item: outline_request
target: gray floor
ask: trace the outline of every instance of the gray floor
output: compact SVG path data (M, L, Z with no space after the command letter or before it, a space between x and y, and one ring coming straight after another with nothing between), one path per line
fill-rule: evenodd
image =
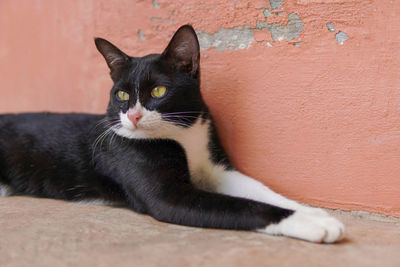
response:
M332 211L332 213L343 221L347 228L347 238L339 244L329 245L322 245L281 237L274 237L255 233L198 229L160 223L147 216L138 215L128 210L103 206L83 205L53 200L18 197L0 198L0 266L182 266L366 266L400 266L400 219L364 213Z

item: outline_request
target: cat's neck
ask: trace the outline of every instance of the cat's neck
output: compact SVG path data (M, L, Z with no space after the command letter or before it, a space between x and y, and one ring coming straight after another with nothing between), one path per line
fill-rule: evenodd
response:
M207 183L206 185L204 177L208 177L214 173L215 168L221 169L225 169L225 166L218 165L213 162L211 152L209 148L211 140L210 139L210 129L212 122L211 120L203 120L200 116L195 123L189 128L184 129L180 134L172 137L171 138L180 144L183 148L186 155L191 176L191 181L199 187L206 190L211 189L210 187L214 187L215 185L208 182L213 179L208 179Z
M208 149L209 141L209 135L210 121L203 121L199 118L191 127L182 130L180 134L173 137L172 138L180 144L184 149L187 157L189 168L191 173L198 172L201 167L207 164L210 159L210 153Z

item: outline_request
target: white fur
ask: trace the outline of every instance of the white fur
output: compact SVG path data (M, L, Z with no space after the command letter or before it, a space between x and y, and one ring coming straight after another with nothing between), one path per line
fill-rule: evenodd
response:
M139 101L132 109L142 112L142 118L138 122L136 127L128 118L128 112L125 113L121 112L119 114L122 127L118 126L113 126L113 131L117 134L124 137L132 139L147 139L164 138L168 138L175 135L180 132L180 127L167 122L163 120L159 112L147 110L146 108L142 107Z
M133 109L139 109L143 115L136 128L133 124L127 117L127 113L121 113L120 116L122 127L113 129L117 134L129 138L166 138L175 140L182 146L185 151L187 158L192 181L199 188L210 191L233 196L245 198L296 211L295 213L287 218L276 224L270 225L264 229L258 229L259 232L276 235L283 235L315 242L323 242L330 243L340 240L343 236L344 232L344 228L343 224L320 209L307 207L276 193L258 181L237 171L233 171L227 170L225 166L215 164L212 162L210 153L208 148L209 138L209 121L204 122L199 118L191 127L183 128L162 120L161 114L155 111L149 111L137 103Z
M302 208L303 206L296 202L292 200L288 199L277 193L276 193L266 186L260 182L237 171L225 171L216 175L219 175L213 179L218 179L218 183L216 189L217 192L228 195L250 199L261 202L266 203L284 208L296 210Z
M214 178L216 173L223 173L225 169L224 166L213 164L211 160L211 156L208 148L209 138L209 121L204 122L199 118L191 127L181 130L180 134L170 137L176 141L184 148L188 162L192 182L199 188L210 191L215 191L217 182Z
M318 243L332 243L341 240L344 236L344 225L336 219L327 215L320 215L306 212L299 210L292 215L278 223L269 225L265 228L256 230L259 232L275 235L283 235L296 238Z
M276 224L270 225L264 229L258 229L259 232L275 235L283 235L301 239L313 242L317 242L332 243L338 241L344 237L344 227L342 223L328 214L328 213L321 209L304 206L292 200L286 198L281 195L276 193L258 181L239 172L235 171L224 171L221 173L214 173L212 180L217 181L216 192L233 196L246 198L287 209L294 210L294 214Z

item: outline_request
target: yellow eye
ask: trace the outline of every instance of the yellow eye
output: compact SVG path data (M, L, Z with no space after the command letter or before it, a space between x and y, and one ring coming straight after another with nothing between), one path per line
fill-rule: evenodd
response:
M127 101L129 100L129 94L123 91L119 90L117 93L117 97L120 99L118 100Z
M165 86L158 86L154 88L153 89L151 92L152 97L156 98L160 98L164 96L167 90Z

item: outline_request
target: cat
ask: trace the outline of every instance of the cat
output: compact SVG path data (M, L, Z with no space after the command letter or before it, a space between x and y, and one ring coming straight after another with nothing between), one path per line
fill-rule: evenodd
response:
M149 215L159 221L197 227L255 231L273 235L282 235L314 242L335 243L344 237L344 225L321 209L304 206L277 194L261 183L241 173L232 166L220 142L210 113L200 91L200 46L195 32L191 25L184 25L177 30L162 54L152 54L142 57L130 57L105 39L95 38L95 45L106 61L114 84L110 92L110 98L106 115L36 113L0 115L0 195L25 195L74 201L94 201L101 200L109 204L121 205L140 213Z

